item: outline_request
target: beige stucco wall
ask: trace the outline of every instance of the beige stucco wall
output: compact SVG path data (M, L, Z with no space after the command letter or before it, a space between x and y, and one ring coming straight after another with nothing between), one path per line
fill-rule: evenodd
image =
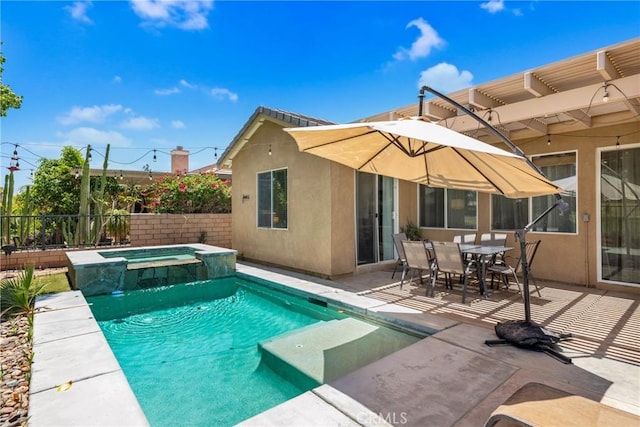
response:
M233 160L234 185L233 210L233 248L246 258L330 277L356 273L363 268L356 267L355 230L355 176L353 170L317 157L299 152L295 143L282 129L287 123L274 123L267 118ZM542 243L536 258L533 271L537 278L598 287L612 287L606 283L597 283L597 210L596 179L599 166L596 150L601 147L615 147L617 135L630 135L640 131L640 123L606 127L599 126L562 135L551 135L552 145L547 145L547 136L513 141L529 155L549 154L570 151L577 151L578 172L577 229L576 234L528 233L528 239L541 239ZM256 173L283 167L288 167L289 187L289 228L285 230L262 229L256 228ZM401 181L398 184L398 205L397 220L400 228L409 220L418 223L417 184ZM491 231L490 226L490 195L478 193L478 223L477 234ZM453 235L467 230L425 229L421 230L424 238L432 240L451 240ZM508 232L507 244L514 247L513 256L519 256L519 247L513 232ZM620 139L622 145L640 142L632 136ZM581 222L583 213L589 213L591 220L587 223ZM272 155L267 154L271 145Z
M353 170L317 157L299 152L293 139L282 130L285 125L265 120L232 160L234 165L242 165L233 168L233 248L239 251L239 257L271 264L285 266L302 271L329 277L352 272L355 257L353 245ZM288 229L257 228L257 173L286 167L288 171Z

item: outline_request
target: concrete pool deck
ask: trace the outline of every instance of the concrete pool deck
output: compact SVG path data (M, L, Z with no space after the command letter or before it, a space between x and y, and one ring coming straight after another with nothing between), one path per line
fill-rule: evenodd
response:
M565 365L542 353L527 351L508 346L487 347L483 340L496 338L491 325L433 314L415 302L407 303L416 287L406 284L400 294L392 292L398 284L390 282L390 271L366 274L339 281L327 281L260 266L237 263L238 274L252 276L281 284L294 294L313 297L339 309L343 308L433 335L336 380L316 388L241 423L248 426L309 426L358 425L473 426L482 425L492 412L522 385L534 380L636 414L640 414L640 365L572 351L568 355L574 358L572 365ZM34 358L31 384L30 425L108 425L112 426L147 425L146 420L121 370L80 292L67 292L38 299L34 321ZM624 320L638 323L637 297L633 302L635 311ZM56 391L56 387L72 380L72 385L67 391ZM402 296L393 302L389 295ZM386 288L385 296L377 295Z

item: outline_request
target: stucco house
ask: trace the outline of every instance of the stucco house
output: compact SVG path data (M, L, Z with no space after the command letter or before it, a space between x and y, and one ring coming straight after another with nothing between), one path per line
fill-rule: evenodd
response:
M563 198L571 205L568 213L553 212L530 231L527 238L542 240L535 262L535 277L584 285L640 291L640 37L446 95L470 109L497 128L526 153L545 174L564 188ZM425 239L450 240L455 234L471 232L509 231L508 245L516 246L513 230L528 223L553 202L553 196L514 200L483 193L430 188L410 182L359 172L328 160L301 152L284 128L330 124L323 120L259 106L220 158L219 165L234 170L233 246L244 258L329 277L356 274L364 270L389 267L396 259L391 235L410 221L419 226ZM437 123L496 146L508 149L499 139L478 125L477 121L439 98L426 98L422 115ZM418 102L356 121L392 120L418 115Z

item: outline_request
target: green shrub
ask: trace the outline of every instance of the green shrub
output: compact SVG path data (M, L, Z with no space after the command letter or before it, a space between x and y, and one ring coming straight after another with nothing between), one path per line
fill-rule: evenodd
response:
M145 191L146 207L148 211L160 213L231 213L231 180L222 180L214 174L207 173L205 174L183 175L168 175L159 178L158 182L151 185Z

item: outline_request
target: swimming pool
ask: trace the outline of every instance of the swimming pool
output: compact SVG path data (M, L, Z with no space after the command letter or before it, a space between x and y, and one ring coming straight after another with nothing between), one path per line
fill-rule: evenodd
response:
M320 367L313 365L314 357L306 354L295 355L296 351L309 350L316 344L323 330L339 321L357 322L343 313L312 303L305 299L266 289L258 284L235 277L127 292L119 296L100 296L88 298L92 311L152 426L195 425L232 425L296 396L344 372L345 366L352 370L370 361L356 353L377 353L371 347L384 347L376 359L415 342L420 338L375 325L365 326L366 331L353 339L353 343L328 344L334 346L318 353L339 355L338 361L323 360ZM368 338L385 340L384 345L373 346ZM341 335L348 335L348 328L340 324ZM357 328L363 329L364 322L358 321ZM335 339L336 334L324 331Z

